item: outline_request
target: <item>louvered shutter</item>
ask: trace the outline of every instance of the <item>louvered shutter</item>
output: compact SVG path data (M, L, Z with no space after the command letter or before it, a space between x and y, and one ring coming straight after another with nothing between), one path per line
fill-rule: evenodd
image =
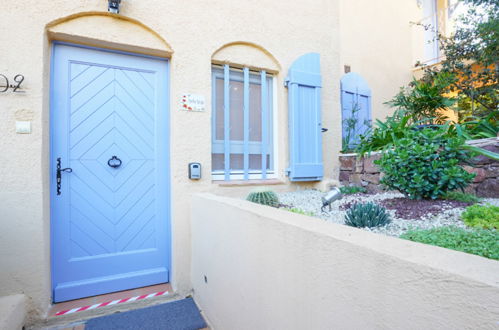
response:
M342 77L341 82L342 125L343 140L349 139L348 147L351 148L355 147L359 142L359 136L366 134L370 126L371 120L371 91L365 79L357 73L351 72ZM348 119L352 119L356 120L356 125L354 129L348 126ZM357 106L357 112L352 111Z
M288 89L290 156L290 163L287 172L291 181L318 181L322 179L323 175L323 171L321 125L321 89L320 56L316 53L309 53L300 57L294 62L289 70L286 82Z

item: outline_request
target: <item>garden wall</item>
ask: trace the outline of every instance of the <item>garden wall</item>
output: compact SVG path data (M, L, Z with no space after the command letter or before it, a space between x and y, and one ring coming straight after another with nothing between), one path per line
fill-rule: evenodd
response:
M379 182L382 175L379 170L378 166L374 164L374 160L380 159L380 153L376 152L367 157L357 159L357 154L343 154L339 156L340 164L340 169L339 180L342 185L355 185L364 186L370 192L378 192L382 190ZM499 162L493 160L484 156L479 156L473 159L473 166L465 165L465 169L469 172L476 173L474 181L466 190L481 197L499 197ZM471 145L475 145L494 152L499 153L499 138L487 139L470 141L466 142Z
M499 319L499 284L498 280L499 262L468 254L380 235L353 228L236 199L205 194L193 196L191 208L192 242L192 259L191 277L196 301L214 328L219 330L230 329L494 329Z

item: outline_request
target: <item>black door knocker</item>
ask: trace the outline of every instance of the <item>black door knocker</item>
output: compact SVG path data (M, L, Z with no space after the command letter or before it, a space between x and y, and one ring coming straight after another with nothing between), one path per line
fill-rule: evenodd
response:
M112 158L108 160L108 165L113 168L117 168L121 166L122 162L117 156L112 156Z

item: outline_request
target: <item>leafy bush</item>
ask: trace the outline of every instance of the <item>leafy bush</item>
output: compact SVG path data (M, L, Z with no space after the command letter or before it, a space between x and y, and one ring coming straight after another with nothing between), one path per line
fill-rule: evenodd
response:
M396 141L402 138L412 131L420 129L425 127L420 125L424 120L414 122L411 114L407 111L400 109L398 109L393 116L386 117L385 121L376 120L375 128L360 136L360 142L355 150L361 156L374 151L378 151L387 148L392 147ZM494 113L485 118L469 121L460 124L448 122L442 124L429 126L444 132L450 138L457 137L463 140L469 140L483 138L495 137L499 132L499 128L496 121L493 117L497 113ZM462 144L460 148L468 151L488 157L495 160L499 160L499 154L474 146Z
M450 91L456 93L459 100L458 109L460 120L470 115L480 117L486 116L493 111L497 114L499 102L498 88L499 84L499 70L496 69L499 62L499 0L461 0L468 8L467 12L459 17L454 31L451 36L438 35L438 42L444 56L438 66L423 65L423 70L425 74L425 79L431 79L434 75L451 74L458 78L454 80L450 86Z
M339 188L341 193L344 194L351 194L362 193L366 193L367 191L367 189L363 187L359 186L344 186Z
M411 130L414 125L410 122L411 116L402 110L396 110L393 116L386 117L384 121L377 119L374 126L374 129L369 130L366 134L360 136L360 142L355 151L361 155L375 151L382 150L383 148L391 146L396 140L403 137L407 131Z
M474 117L470 117L465 121L459 124L455 123L449 126L449 133L457 136L465 138L467 140L487 138L491 138L496 137L499 133L499 127L497 124L497 117L499 117L498 111L488 115L482 118Z
M478 227L488 229L493 229L491 228L499 229L499 207L491 205L473 205L466 208L465 212L463 212L461 216L464 221L466 225L473 227Z
M345 219L345 224L351 226L360 228L367 227L371 228L372 227L382 226L390 223L391 219L385 208L372 202L355 204L346 212Z
M468 193L465 193L457 191L451 191L446 193L443 197L444 199L458 201L468 203L477 203L481 200L476 195Z
M448 137L445 131L425 128L420 130L407 132L403 138L395 141L392 149L386 149L380 160L375 161L385 175L379 182L390 188L397 190L412 199L436 199L441 197L450 190L463 189L471 182L475 175L465 171L458 163L468 161L470 157L467 152L461 149L464 140L457 137Z
M247 196L247 200L256 203L269 206L276 207L279 205L279 201L278 197L275 192L264 190L262 191L256 191L252 192Z
M315 216L315 213L309 211L301 210L303 209L292 207L294 208L285 208L284 210L295 213L303 215L311 216Z
M450 85L455 79L454 75L446 72L434 74L430 79L413 80L407 88L402 88L396 96L386 104L396 108L405 110L406 114L410 115L413 122L421 122L431 124L440 122L441 124L448 119L443 115L443 111L453 105L457 100L446 96Z
M495 230L478 229L468 230L455 227L441 227L427 230L418 229L409 231L401 235L400 238L422 243L438 246L477 255L492 259L499 260L499 232Z

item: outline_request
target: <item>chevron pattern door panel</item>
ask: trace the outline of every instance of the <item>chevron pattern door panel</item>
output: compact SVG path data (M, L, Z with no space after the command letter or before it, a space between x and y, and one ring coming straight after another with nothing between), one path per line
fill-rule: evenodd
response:
M168 282L170 259L170 231L168 87L168 61L58 44L54 48L51 107L52 257L53 298L56 302L149 285ZM57 161L59 157L62 168L72 169L60 172L60 195L57 188Z

